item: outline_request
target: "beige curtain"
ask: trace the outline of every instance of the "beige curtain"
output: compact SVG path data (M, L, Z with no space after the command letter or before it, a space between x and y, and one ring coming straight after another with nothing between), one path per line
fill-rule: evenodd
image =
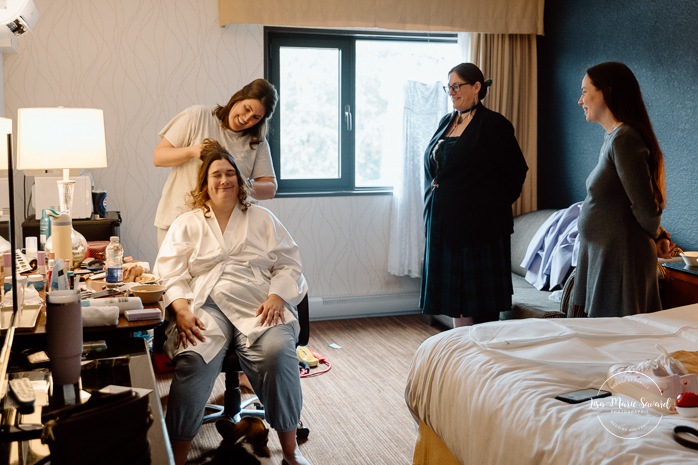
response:
M520 198L514 205L514 215L537 210L537 59L535 35L478 34L471 34L471 60L483 71L485 78L494 80L485 101L487 107L504 115L514 126L517 138L526 159L529 169Z
M275 26L379 28L393 30L428 31L474 31L507 34L543 34L543 20L544 0L329 0L219 0L219 22L221 26L229 24L259 24Z

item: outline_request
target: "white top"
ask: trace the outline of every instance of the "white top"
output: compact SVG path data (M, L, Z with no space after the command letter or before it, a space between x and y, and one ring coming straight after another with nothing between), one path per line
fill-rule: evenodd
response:
M177 115L160 131L159 135L165 138L175 147L187 147L200 144L207 138L217 141L232 154L243 178L275 177L269 146L265 138L253 150L250 146L250 136L224 128L220 120L212 113L213 107L197 105L188 108ZM188 194L195 186L201 161L196 158L172 168L163 188L154 223L157 228L167 229L176 217L190 209L187 205Z
M278 295L286 302L284 316L287 323L296 319L294 308L307 292L307 284L302 272L300 255L297 245L279 220L265 207L253 205L244 213L238 205L233 212L223 235L213 212L207 219L200 209L184 213L173 222L164 240L155 263L154 272L160 276L167 289L163 297L165 307L178 298L188 298L193 312L204 322L206 329L203 333L207 340L187 348L201 354L207 364L225 344L225 339L213 319L200 308L210 296L240 332L246 335L250 346L269 326L260 326L260 318L255 315L257 308L272 294ZM174 323L168 327L166 351L171 358L183 349L175 350L176 329Z

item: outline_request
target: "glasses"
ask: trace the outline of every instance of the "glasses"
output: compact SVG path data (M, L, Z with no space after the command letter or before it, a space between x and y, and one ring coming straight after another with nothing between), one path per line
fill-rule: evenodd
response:
M472 84L464 82L462 83L456 83L452 85L442 86L443 90L448 94L451 90L454 92L458 92L462 86L470 85Z

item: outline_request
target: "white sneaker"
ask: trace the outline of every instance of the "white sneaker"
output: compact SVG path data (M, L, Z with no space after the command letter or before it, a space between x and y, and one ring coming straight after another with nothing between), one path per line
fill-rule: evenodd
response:
M637 364L619 364L612 366L609 370L609 377L607 384L614 393L624 394L650 404L659 411L675 413L675 398L682 392L698 392L698 377L694 374L690 374L679 361L671 357L663 347L656 345L655 347L663 353L654 359L644 361Z

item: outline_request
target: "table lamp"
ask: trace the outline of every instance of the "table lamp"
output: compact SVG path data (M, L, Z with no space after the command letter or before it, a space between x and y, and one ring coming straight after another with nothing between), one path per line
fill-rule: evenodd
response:
M17 168L21 170L63 170L63 179L58 182L60 211L71 212L75 181L69 179L69 169L107 168L106 148L103 113L102 109L57 107L55 108L19 108L18 113L18 149Z
M17 168L21 170L63 170L63 178L58 181L59 203L59 211L71 213L75 181L70 180L69 169L107 168L105 135L103 113L102 109L54 107L56 108L19 108L18 113L17 135L18 141ZM74 253L73 264L78 264L84 257L87 245L83 236L84 252L76 252L74 243ZM73 229L74 242L76 236L82 236Z

